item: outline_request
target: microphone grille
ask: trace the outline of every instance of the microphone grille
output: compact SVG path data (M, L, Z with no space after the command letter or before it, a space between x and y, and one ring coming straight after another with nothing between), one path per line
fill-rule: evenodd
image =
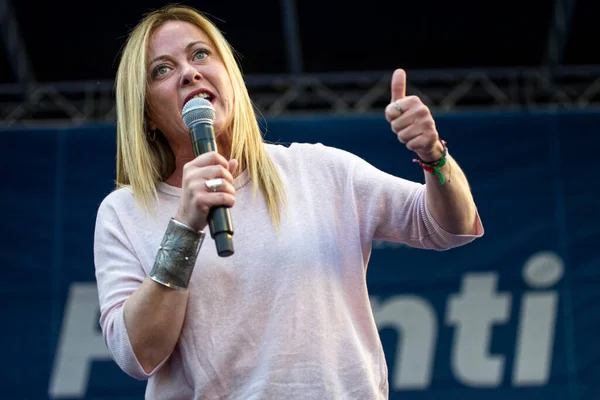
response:
M182 117L185 124L190 129L194 124L202 122L207 123L212 125L216 117L215 111L211 103L207 99L199 98L193 98L184 105L182 112Z

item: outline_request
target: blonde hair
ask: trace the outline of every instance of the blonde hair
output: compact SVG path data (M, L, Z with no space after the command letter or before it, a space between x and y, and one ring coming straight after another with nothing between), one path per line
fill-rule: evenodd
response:
M232 133L231 157L238 160L238 171L246 167L253 186L254 195L260 189L265 199L268 210L275 225L279 227L281 211L280 207L284 201L284 192L283 183L275 166L264 149L262 136L250 98L232 48L215 25L193 7L177 5L169 5L145 15L141 22L133 29L124 47L116 77L117 147L116 179L117 187L130 187L138 202L147 210L156 199L158 183L168 178L175 171L175 158L165 138L160 132L156 132L154 141L149 139L146 123L147 109L146 98L147 82L147 51L148 43L154 31L168 21L185 21L202 29L210 38L223 62L231 81L233 92L232 117L228 127Z

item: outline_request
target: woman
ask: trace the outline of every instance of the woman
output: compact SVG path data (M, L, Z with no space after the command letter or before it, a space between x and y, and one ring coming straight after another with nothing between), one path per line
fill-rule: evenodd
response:
M387 368L369 302L365 274L373 239L385 239L438 250L464 245L484 233L465 178L457 164L446 153L428 109L417 98L404 96L405 74L398 69L392 82L393 101L384 112L399 140L416 153L426 171L426 185L387 175L350 153L320 145L296 144L286 147L263 143L252 105L230 47L218 30L198 12L188 7L172 6L147 14L131 34L124 49L117 76L117 180L119 188L105 198L98 210L94 249L103 333L113 358L124 371L138 379L149 379L146 392L148 398L262 398L315 399L341 398L384 399L388 397ZM195 157L180 110L193 97L207 98L214 106L218 151ZM231 206L236 254L220 258L211 242L202 246L208 211L214 206Z

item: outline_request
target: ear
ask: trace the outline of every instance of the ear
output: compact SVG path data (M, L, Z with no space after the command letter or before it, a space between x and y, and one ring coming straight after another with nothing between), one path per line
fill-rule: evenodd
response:
M155 131L157 128L156 124L154 123L155 122L149 119L147 123L147 126L151 131Z

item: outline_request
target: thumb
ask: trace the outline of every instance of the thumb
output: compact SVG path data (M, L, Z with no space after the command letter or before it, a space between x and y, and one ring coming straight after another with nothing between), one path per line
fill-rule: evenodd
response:
M396 69L393 74L392 78L391 87L391 97L392 95L391 101L393 102L400 99L404 98L406 95L406 74L404 70L400 69Z
M238 166L238 161L235 159L231 159L228 161L229 165L229 170L232 175L233 175Z

